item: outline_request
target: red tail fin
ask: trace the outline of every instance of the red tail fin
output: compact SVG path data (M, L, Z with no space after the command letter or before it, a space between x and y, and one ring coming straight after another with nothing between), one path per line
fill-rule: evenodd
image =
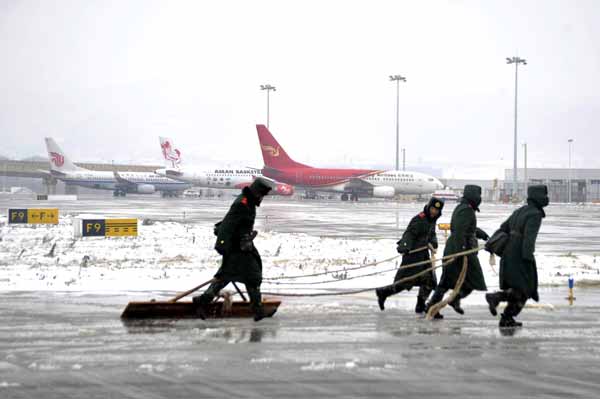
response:
M262 125L256 125L257 130L262 153L265 166L271 168L277 169L294 168L309 168L309 166L293 161L272 135L266 126Z

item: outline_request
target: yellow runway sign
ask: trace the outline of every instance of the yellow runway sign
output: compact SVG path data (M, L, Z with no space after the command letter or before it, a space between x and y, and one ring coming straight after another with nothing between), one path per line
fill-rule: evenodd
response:
M137 219L106 219L106 229L105 236L137 236Z
M129 219L86 219L82 220L81 231L81 236L86 237L100 236L101 237L113 237L138 236L137 221L134 217Z
M58 224L59 220L59 210L56 208L45 208L43 209L38 208L34 209L8 209L8 218L9 224Z

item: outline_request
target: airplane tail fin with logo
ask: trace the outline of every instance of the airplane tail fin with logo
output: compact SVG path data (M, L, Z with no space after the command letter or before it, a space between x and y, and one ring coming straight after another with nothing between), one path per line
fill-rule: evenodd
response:
M45 137L46 146L50 163L50 169L51 171L63 173L76 171L85 169L75 165L53 139L49 137Z
M171 138L163 137L159 137L160 145L164 160L167 168L173 168L178 169L181 165L182 162L180 150L174 147L173 141Z
M279 144L265 125L256 125L260 145L265 166L269 168L277 169L296 168L311 168L309 166L296 162L290 158L283 148Z

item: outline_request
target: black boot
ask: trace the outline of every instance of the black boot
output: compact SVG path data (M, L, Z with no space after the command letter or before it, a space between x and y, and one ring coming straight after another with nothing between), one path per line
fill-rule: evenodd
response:
M497 308L500 302L505 301L507 300L507 296L505 292L501 291L498 291L498 292L486 294L485 298L488 304L490 312L493 316L497 316Z
M424 310L425 314L427 314L429 313L429 309L436 303L430 302L427 304L426 305ZM437 312L432 317L433 319L440 320L444 318L444 317L441 313Z
M423 297L418 296L417 298L417 302L415 308L415 313L419 314L424 313L426 308L426 304L425 299L421 298Z
M502 328L515 328L522 327L523 324L521 322L517 322L512 316L508 316L503 313L501 316L501 319L499 323L499 327Z
M460 305L460 301L461 299L459 295L458 295L448 304L459 314L464 315L464 310Z
M385 290L385 288L377 288L376 291L377 298L379 307L381 311L385 310L385 306L384 305L388 295L386 295Z
M435 290L430 300L427 304L425 309L425 313L427 314L429 313L429 309L434 305L442 301L445 294L447 290L438 286ZM433 315L433 319L443 319L443 315L438 312L437 313Z
M276 312L278 308L271 309L270 311L266 312L264 311L264 307L262 306L255 311L254 321L257 322L263 319L268 317L272 317Z
M385 309L384 305L387 298L388 297L402 291L402 287L398 285L399 286L393 285L388 285L390 286L381 287L376 289L376 293L378 301L378 305L382 311Z
M195 310L196 314L200 319L205 320L206 318L206 312L203 299L202 300L202 295L198 296L193 297L192 301L195 307Z

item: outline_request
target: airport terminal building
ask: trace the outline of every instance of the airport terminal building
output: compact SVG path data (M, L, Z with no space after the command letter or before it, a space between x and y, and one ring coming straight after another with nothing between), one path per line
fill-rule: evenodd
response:
M529 168L526 170L521 168L517 169L518 191L520 198L525 192L525 178L528 185L537 184L544 184L548 186L550 198L551 202L569 202L569 179L571 183L571 202L600 202L600 169L575 169ZM513 169L505 169L504 192L509 194L512 190L513 173Z

